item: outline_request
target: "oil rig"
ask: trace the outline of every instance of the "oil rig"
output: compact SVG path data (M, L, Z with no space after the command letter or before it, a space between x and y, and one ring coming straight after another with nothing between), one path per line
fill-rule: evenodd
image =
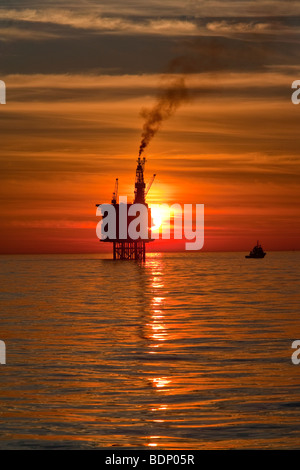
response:
M134 240L127 235L126 240L120 236L119 217L120 206L117 201L118 195L118 177L115 182L115 186L111 201L111 205L113 205L116 212L116 238L108 238L99 241L113 243L113 260L145 260L146 250L146 243L153 241L151 237L151 227L152 223L151 210L146 202L146 197L151 187L156 176L156 174L153 175L146 188L146 185L144 179L144 172L146 160L147 159L138 157L137 164L135 182L134 199L133 204L142 204L146 207L148 215L148 224L147 228L148 238L143 238L139 237L138 239ZM128 225L135 218L128 215L129 208L132 204L127 204L127 233L128 235ZM96 204L97 208L101 204Z

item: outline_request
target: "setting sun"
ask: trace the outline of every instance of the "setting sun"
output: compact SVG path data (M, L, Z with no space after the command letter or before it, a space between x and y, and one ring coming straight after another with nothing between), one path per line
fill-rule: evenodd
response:
M151 231L159 230L162 224L163 220L163 212L161 207L155 206L151 207L152 225L151 229L153 230Z
M165 204L150 204L152 220L152 226L151 228L152 232L160 232L168 231L168 225L172 231L176 227L181 226L182 217L181 208L178 204L174 204L170 206L164 203Z

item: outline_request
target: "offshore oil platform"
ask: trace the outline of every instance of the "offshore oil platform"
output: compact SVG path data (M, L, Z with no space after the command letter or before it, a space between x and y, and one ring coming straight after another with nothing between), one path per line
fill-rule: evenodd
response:
M121 233L119 219L120 205L117 201L118 197L118 178L116 179L114 191L112 196L111 205L113 205L116 213L116 234L115 238L108 237L104 239L100 239L100 242L113 243L113 260L145 260L146 250L146 243L153 241L151 237L151 227L152 223L151 210L146 202L146 197L151 187L156 176L156 174L153 175L146 188L146 185L144 179L144 172L146 160L145 158L141 159L139 155L137 162L134 196L133 204L141 204L146 207L148 215L147 237L135 239L136 240L131 239L128 234L128 226L135 217L128 215L128 212L132 204L128 203L126 209L127 213L127 238L121 237ZM101 204L96 204L97 208Z

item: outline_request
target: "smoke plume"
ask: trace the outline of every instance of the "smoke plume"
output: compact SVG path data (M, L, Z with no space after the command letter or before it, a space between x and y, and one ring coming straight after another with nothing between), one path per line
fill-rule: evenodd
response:
M176 76L169 79L158 95L156 104L150 109L142 109L141 115L145 120L142 132L142 137L139 152L139 157L141 155L161 126L162 122L171 117L176 111L180 105L188 99L188 91L186 87L184 77L180 76L181 77Z

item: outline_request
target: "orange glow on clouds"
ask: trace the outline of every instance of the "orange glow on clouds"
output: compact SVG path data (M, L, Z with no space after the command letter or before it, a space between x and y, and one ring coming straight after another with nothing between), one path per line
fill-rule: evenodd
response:
M68 76L15 76L2 77L10 90L9 105L1 107L0 122L2 131L1 144L1 253L77 253L111 251L111 247L99 243L96 234L97 222L95 204L110 201L116 176L119 178L119 194L132 198L137 154L140 139L142 122L139 115L141 107L153 104L153 96L149 96L149 88L154 91L160 77L153 75L131 76L74 76L74 81ZM259 237L266 250L300 249L299 131L300 111L286 97L270 100L261 95L260 99L206 94L184 105L171 120L165 123L148 149L146 168L146 182L155 171L157 176L147 197L148 204L205 204L205 233L204 250L248 250ZM247 86L268 88L273 79L283 86L290 86L290 76L274 71L269 73L223 74L218 77L226 90L247 90ZM149 251L171 251L184 250L184 240L157 240L148 246ZM190 86L209 86L209 74L196 74L186 78ZM157 212L154 216L154 230L158 230L166 216ZM29 100L18 99L25 89ZM123 93L123 99L115 99L116 90ZM50 83L55 89L48 97ZM91 95L81 96L87 89Z

